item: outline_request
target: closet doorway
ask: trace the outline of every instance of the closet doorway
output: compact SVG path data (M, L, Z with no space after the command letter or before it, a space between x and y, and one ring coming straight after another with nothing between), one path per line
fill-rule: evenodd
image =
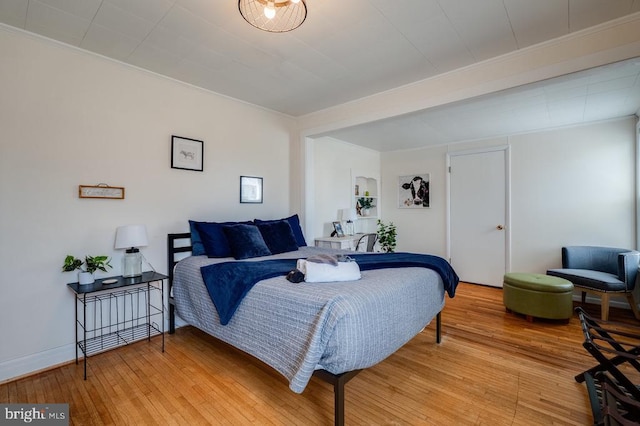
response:
M509 147L505 146L483 150L455 152L447 154L448 176L448 228L447 237L450 262L462 281L498 287L502 287L503 276L509 265L509 245L510 237L508 208L509 204Z

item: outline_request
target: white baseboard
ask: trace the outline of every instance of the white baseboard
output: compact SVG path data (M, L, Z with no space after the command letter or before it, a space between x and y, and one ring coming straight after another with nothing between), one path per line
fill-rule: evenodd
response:
M68 345L10 360L0 363L0 384L27 375L33 374L39 371L48 369L58 365L67 363L75 360L75 344L68 344Z
M75 361L76 354L75 349L75 344L72 343L67 345L18 358L10 360L0 363L0 384L28 375L34 374L40 371L50 369L60 365ZM188 324L176 315L176 329ZM165 331L168 332L168 318L166 318ZM82 362L83 356L81 352L78 359Z

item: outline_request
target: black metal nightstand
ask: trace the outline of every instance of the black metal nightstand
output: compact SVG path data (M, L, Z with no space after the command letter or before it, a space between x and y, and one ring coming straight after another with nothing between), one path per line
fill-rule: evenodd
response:
M155 272L144 272L142 276L127 278L116 276L99 279L89 285L80 285L76 282L67 284L76 296L75 320L76 346L76 364L78 363L79 349L84 354L84 380L87 376L86 370L87 358L91 355L124 345L160 334L162 338L162 349L164 353L164 281L169 277ZM79 307L82 306L82 312L79 316Z

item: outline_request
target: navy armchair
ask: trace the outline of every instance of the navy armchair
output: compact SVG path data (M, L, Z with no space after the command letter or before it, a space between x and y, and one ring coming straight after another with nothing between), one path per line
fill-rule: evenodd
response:
M586 293L601 295L601 317L603 321L607 321L609 312L609 300L611 295L625 295L632 309L636 319L640 319L640 314L632 292L635 288L640 260L640 252L626 249L606 247L588 246L570 246L562 248L562 269L549 269L546 274L566 279L573 283L575 287L580 289L582 293L582 303L585 303Z

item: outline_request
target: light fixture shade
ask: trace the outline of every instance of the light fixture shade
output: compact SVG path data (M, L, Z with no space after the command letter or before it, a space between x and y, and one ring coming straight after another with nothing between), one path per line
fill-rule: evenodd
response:
M358 219L357 213L355 209L347 208L340 210L340 219L343 221L354 221Z
M147 246L148 242L147 234L145 225L127 225L125 226L121 226L116 229L116 235L114 247L116 249L126 249Z
M307 14L307 9L305 0L294 1L290 0L239 0L238 5L240 13L247 22L257 28L269 32L287 32L299 27L305 21ZM265 16L265 8L267 7L275 9L275 16L271 20Z

